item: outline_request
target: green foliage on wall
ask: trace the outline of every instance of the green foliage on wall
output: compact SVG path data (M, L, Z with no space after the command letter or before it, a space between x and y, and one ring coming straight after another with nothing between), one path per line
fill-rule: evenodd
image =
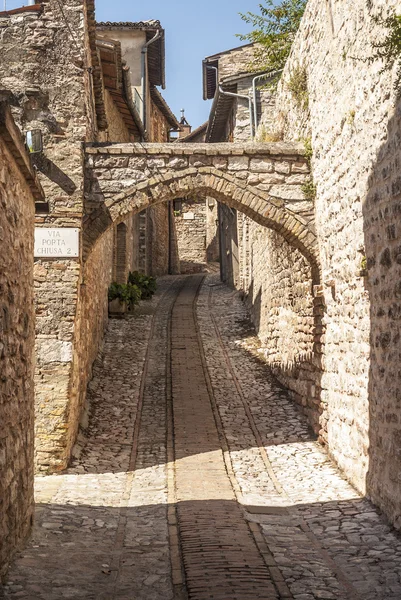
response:
M297 65L291 72L290 77L286 84L287 87L295 101L296 105L299 109L307 111L309 107L308 79L305 65Z
M317 193L316 185L313 178L313 174L311 174L309 180L305 182L302 186L302 191L306 200L314 200L316 197L316 191ZM304 155L307 160L309 166L312 171L312 161L313 153L312 142L311 138L306 138L303 140L304 148Z
M316 197L316 186L312 178L312 176L309 181L305 182L302 186L302 191L306 200L314 200Z
M395 63L401 59L401 15L393 14L384 19L380 17L375 17L374 20L380 25L386 28L387 33L383 40L372 44L375 51L374 55L369 59L369 63L379 59L383 60L384 64L381 73L392 69ZM394 86L397 95L401 95L401 68L398 68L396 79Z

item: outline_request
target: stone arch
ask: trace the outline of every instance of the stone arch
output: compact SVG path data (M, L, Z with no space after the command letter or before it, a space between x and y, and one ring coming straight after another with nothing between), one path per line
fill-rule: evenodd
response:
M196 192L202 192L229 206L242 212L260 224L276 231L293 246L299 249L312 265L314 273L314 283L319 282L319 265L317 239L315 234L305 219L285 206L284 200L273 197L267 193L251 187L229 173L213 167L199 167L159 174L145 181L141 182L106 200L85 219L84 226L84 257L88 256L99 238L115 223L121 223L130 213L137 213L157 203L174 200L176 198L190 195Z
M115 242L114 253L115 251L114 259L115 275L115 279L117 283L126 283L127 277L127 225L124 223L119 223L116 228Z

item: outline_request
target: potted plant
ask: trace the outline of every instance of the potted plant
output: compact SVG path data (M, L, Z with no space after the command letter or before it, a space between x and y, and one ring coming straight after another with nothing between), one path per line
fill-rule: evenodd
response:
M128 299L125 285L114 282L110 286L108 292L109 310L109 314L111 317L122 318L127 311Z
M129 283L125 284L121 284L114 282L110 285L108 293L109 307L109 313L111 317L122 318L128 310L131 310L139 301L141 297L141 292L138 286Z

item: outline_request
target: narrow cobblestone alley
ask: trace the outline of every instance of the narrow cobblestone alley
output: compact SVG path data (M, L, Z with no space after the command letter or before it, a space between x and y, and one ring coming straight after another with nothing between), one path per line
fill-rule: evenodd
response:
M62 474L36 478L36 517L32 541L12 567L1 596L6 599L51 600L74 598L85 600L331 600L399 600L401 596L401 539L366 498L361 498L345 480L311 434L304 418L258 357L258 342L239 294L219 282L217 275L161 278L157 295L125 320L111 320L101 359L97 361L89 391L90 407L88 428L81 433L72 466Z

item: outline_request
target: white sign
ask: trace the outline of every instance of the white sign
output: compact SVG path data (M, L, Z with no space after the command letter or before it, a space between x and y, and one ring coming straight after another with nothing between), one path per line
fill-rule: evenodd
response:
M184 220L194 220L195 218L195 214L192 212L186 212L188 213L183 213L183 216Z
M79 230L72 228L35 228L35 235L34 258L74 258L79 257Z

